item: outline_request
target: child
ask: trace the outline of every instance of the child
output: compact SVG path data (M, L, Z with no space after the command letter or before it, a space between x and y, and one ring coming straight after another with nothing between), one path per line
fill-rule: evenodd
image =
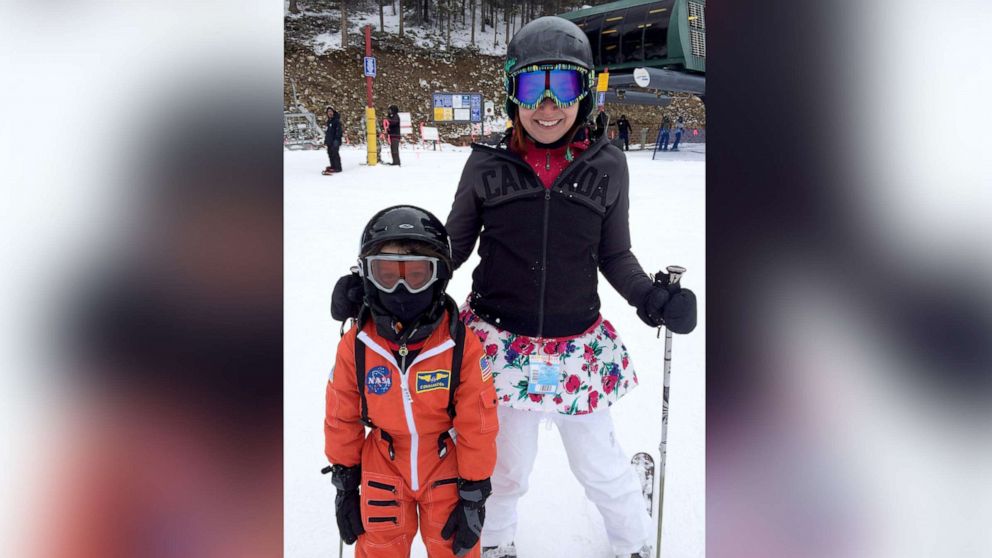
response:
M491 365L475 335L466 333L453 300L444 293L453 268L446 228L434 215L415 206L395 206L381 211L370 220L362 235L359 268L364 287L364 302L355 326L341 339L326 391L325 450L337 495L335 501L336 516L341 539L349 545L357 540L356 557L409 557L411 542L419 527L430 558L480 557L479 541L496 453L497 417Z

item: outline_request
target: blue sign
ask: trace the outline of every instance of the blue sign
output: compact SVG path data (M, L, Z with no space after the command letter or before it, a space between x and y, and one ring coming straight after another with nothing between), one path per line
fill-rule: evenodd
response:
M435 92L432 96L432 103L435 117L433 121L464 122L471 122L475 123L482 122L483 116L483 98L481 93L457 93ZM436 109L452 109L447 111L440 111Z
M376 395L381 395L387 392L391 388L392 382L391 373L389 369L384 366L377 366L368 371L366 377L366 384L368 391Z
M605 92L599 92L598 95L598 100L597 104L601 106L606 104L605 103Z
M364 76L369 77L376 77L376 59L373 57L364 57Z

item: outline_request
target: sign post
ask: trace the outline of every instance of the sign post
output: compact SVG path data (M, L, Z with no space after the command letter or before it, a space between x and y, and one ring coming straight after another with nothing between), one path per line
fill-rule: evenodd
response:
M597 87L596 90L598 94L597 104L600 109L605 105L605 92L608 91L609 73L608 67L603 69L605 70L598 75Z
M378 152L376 130L376 119L373 101L373 80L376 74L376 62L371 51L371 25L366 25L365 30L365 48L364 71L366 82L367 103L366 112L367 161L369 166L373 166L377 164L378 160Z

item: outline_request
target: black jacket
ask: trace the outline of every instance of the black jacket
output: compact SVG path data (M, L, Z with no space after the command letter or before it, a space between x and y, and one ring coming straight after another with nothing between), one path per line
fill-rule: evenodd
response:
M400 131L400 118L398 113L393 113L388 116L388 120L389 124L388 129L388 135L391 137L399 138L401 134Z
M630 126L629 121L625 118L620 118L616 124L621 135L628 135L630 131Z
M470 304L473 310L487 321L516 334L541 337L561 337L582 333L593 324L599 315L598 269L633 306L642 302L652 283L630 250L628 172L625 155L604 139L595 143L570 163L547 191L528 163L511 151L475 144L463 172L446 225L451 239L455 268L466 262L478 237L481 262L474 272Z
M333 117L328 122L325 134L325 145L329 146L335 141L340 142L343 136L343 132L340 120L340 113L335 113Z

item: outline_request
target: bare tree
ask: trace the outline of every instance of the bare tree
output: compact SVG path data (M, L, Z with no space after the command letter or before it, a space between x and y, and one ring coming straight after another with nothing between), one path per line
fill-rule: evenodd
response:
M347 4L346 0L340 0L341 16L341 42L342 48L347 48L348 41L347 40L348 23L347 20L347 10L346 6Z
M476 0L470 0L471 4L471 35L470 44L474 46L475 44L475 34L476 30L475 26L476 16Z
M493 43L493 48L496 48L498 43L498 25L496 8L495 4L496 0L491 0L493 18L492 19L492 25L494 34Z
M444 0L444 7L446 23L446 46L450 48L451 44L451 28L452 24L451 7L451 0Z
M511 0L504 0L504 24L505 29L504 36L504 40L508 45L510 34L510 29L511 5Z
M404 12L402 2L402 0L396 0L399 5L399 36L402 37L404 36Z
M384 0L378 0L379 4L380 26L380 32L384 32Z

